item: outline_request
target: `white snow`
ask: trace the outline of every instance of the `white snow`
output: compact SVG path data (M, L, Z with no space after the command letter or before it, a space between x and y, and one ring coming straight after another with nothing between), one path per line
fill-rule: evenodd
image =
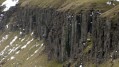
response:
M15 36L14 39L10 42L10 46L11 45L15 42L18 37L19 36Z
M7 40L8 39L8 35L5 35L4 38L3 36L1 41Z
M24 32L20 32L20 36L22 33Z
M24 38L20 41L22 42L26 39Z
M105 3L109 5L113 4L109 1L107 2Z
M4 59L6 58L2 58L0 61L0 64Z
M30 57L29 57L25 60L29 60Z
M0 56L3 55L7 48L9 48L9 45L7 45L4 49L4 50L0 52Z
M9 27L7 23L6 27L8 30Z
M1 46L1 43L8 39L8 35L4 35L6 36L2 37L2 41L1 39L0 44Z
M78 67L83 67L82 62L81 65Z
M31 37L34 33L33 31L31 34Z
M36 44L32 46L29 50L30 50L35 47L37 47L41 44L36 43Z
M13 49L9 49L9 53L7 54L11 54L11 53L16 51L20 46L16 47L11 48Z
M14 47L8 51L11 51L8 53L9 55L14 51L15 47Z
M27 45L25 45L20 49L23 49L27 47Z
M14 57L13 55L10 59L12 60L16 58Z
M89 15L92 16L94 15L94 12L93 12Z
M11 7L16 6L17 3L18 5L19 0L7 0L3 2L1 6L4 6L5 4L5 10L4 8L3 13L4 11L8 11Z
M26 48L28 45L29 44L35 39L32 38L31 40L27 42L27 44L20 48L22 49Z
M110 5L114 5L115 7L115 3L113 1L116 1L119 2L119 0L115 0L111 1L106 2L106 4Z
M41 46L42 48L44 44L42 42Z
M20 50L15 53L15 54L19 54L20 52Z
M25 60L28 60L33 56L42 48L44 44L42 43L40 47L29 57Z
M115 0L118 1L119 1L119 0Z
M83 67L81 64L79 67Z

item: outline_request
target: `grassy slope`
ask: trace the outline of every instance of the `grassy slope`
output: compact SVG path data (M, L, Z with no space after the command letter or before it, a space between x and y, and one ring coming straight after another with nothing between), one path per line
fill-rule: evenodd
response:
M23 7L27 5L28 6L35 6L43 8L54 8L58 10L59 11L65 11L63 12L67 11L75 13L77 13L81 10L83 9L86 10L94 8L94 9L103 11L104 13L103 12L102 16L108 16L106 17L110 16L114 16L113 12L114 13L116 11L118 11L119 13L118 8L119 10L119 6L117 6L119 3L119 2L113 2L117 5L113 6L115 5L107 5L106 2L110 0L20 0L21 6Z
M28 5L32 6L36 6L44 8L55 8L60 11L71 11L75 13L76 13L82 9L88 9L92 8L102 10L108 10L112 8L113 7L115 6L110 6L105 3L109 0L20 0L21 5L22 7Z
M53 67L53 65L57 65L58 67L62 67L62 65L57 63L58 62L52 61L48 62L47 60L47 56L46 55L42 53L42 51L44 48L45 47L40 48L42 42L38 42L40 41L34 39L25 49L21 49L22 45L23 46L29 41L32 39L32 35L31 37L30 34L27 35L26 36L21 38L21 39L18 38L13 44L13 45L8 48L7 49L5 52L6 52L4 55L8 56L2 61L6 63L2 66L5 67L9 67L7 66L12 67L16 67L14 66L21 67L25 67L29 66L27 67L33 67L35 66L40 67L38 66L47 67ZM6 35L9 35L8 39L4 40L1 44L0 48L0 52L5 49L5 47L9 45L12 40L13 40L15 36L19 36L19 33L17 32L12 32L8 34L8 32L4 32L4 34L1 33L0 40L2 40L2 37ZM19 54L15 54L18 50L15 51L8 55L5 55L9 53L9 52L8 50L14 48L12 47L16 47L17 46L15 45L20 46L19 48L20 52ZM15 58L16 59L10 60L10 59L13 55ZM33 53L37 50L39 49L39 51L35 54ZM27 60L26 60L29 56L31 58ZM24 39L24 40L22 43L21 40ZM0 56L2 60L2 58L4 57ZM35 46L38 45L37 47ZM34 56L31 56L32 55Z
M3 57L1 54L0 59L0 60L5 57L5 58L2 62L6 62L5 63L2 67L9 67L7 66L12 67L17 67L15 66L20 67L36 67L34 66L39 67L39 66L44 67L53 67L57 66L58 67L62 67L62 64L59 64L58 62L51 60L53 61L47 61L47 58L46 53L45 55L42 51L44 50L44 46L42 47L41 48L42 41L37 41L39 40L35 39L30 43L28 45L26 48L22 49L21 48L25 45L31 40L34 38L30 35L32 34L25 35L27 36L21 37L19 37L20 36L19 32L18 31L14 32L10 32L6 31L4 32L0 32L0 41L7 35L8 35L8 38L7 39L2 41L3 42L0 42L0 54L5 48L5 47L9 45L10 47L7 48L4 52L5 52ZM18 36L19 38L17 38L13 44L11 45L13 46L10 46L10 42L14 39L15 36ZM14 46L16 49L19 45L20 46L17 50L12 52L13 53L8 54L11 50L9 49L14 49ZM14 55L15 59L11 59L11 57L13 57ZM20 51L19 54L15 54L19 51ZM38 50L38 51L36 54L35 52ZM27 60L27 59L29 56L30 58ZM21 40L24 39L23 41ZM8 56L6 57L4 56Z
M2 2L6 1L4 0L0 0L0 4L2 4Z
M119 5L118 5L113 8L107 11L100 16L104 17L113 18L118 16L119 10Z

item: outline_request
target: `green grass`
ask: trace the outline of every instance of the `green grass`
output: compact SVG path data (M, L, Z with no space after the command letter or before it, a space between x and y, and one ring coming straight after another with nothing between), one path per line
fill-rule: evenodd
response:
M108 59L108 60L101 64L98 64L99 67L117 67L119 66L119 59L117 59L113 60L113 66L112 65L111 59ZM94 64L90 61L89 60L86 64L85 62L85 67L96 67L96 64Z
M33 38L30 34L28 34L26 35L20 39L19 38L17 39L16 40L9 48L7 48L5 52L6 52L6 56L7 54L9 49L12 49L14 46L15 48L17 43L19 47L20 45L19 51L20 49L21 50L20 53L18 54L15 53L19 50L14 51L16 52L13 52L4 59L3 62L7 62L1 67L9 67L7 66L12 67L17 67L15 66L20 67L33 67L37 66L38 67L42 66L43 67L57 67L55 66L60 67L62 67L62 64L57 62L57 61L54 60L48 61L47 56L44 52L41 52L44 50L45 46L41 48L40 49L42 42L43 44L43 41L39 41L36 39L35 39L24 49L22 49L22 51L20 48L25 45L27 45L25 44ZM16 35L19 36L19 32L18 31L9 33L10 32L6 31L4 32L0 32L0 39L1 41L2 37L8 34L9 35L8 39L1 43L2 46L0 46L0 53L8 44L9 46L9 44L13 39ZM14 58L16 59L11 60L7 60L10 59L12 56L16 57ZM39 49L38 53L33 53L37 50L38 50ZM24 40L22 43L21 40L24 39ZM31 58L27 60L28 57L29 57ZM1 60L3 57L0 57ZM34 56L31 56L32 55Z
M91 50L93 46L92 42L88 42L88 46L84 49L84 54L88 53L89 51L90 50Z
M20 0L21 7L26 7L26 6L31 8L32 7L48 8L55 8L57 11L68 12L66 11L74 13L79 13L82 9L85 10L89 10L93 8L96 10L101 10L99 11L104 12L101 16L102 17L109 17L107 16L111 17L115 17L114 13L115 13L119 12L119 6L116 5L119 5L119 2L114 2L115 4L115 6L111 5L107 5L106 2L110 0Z
M1 4L6 0L0 0L0 4Z
M104 10L108 10L112 8L113 7L115 6L110 6L105 3L109 0L20 0L21 6L23 7L27 5L27 7L30 6L28 7L35 6L43 8L55 8L59 11L70 11L76 13L77 13L82 9L89 9L93 8L99 10L97 9Z
M119 5L118 5L113 8L107 11L100 16L105 17L111 18L116 17L119 15L117 14L119 11Z

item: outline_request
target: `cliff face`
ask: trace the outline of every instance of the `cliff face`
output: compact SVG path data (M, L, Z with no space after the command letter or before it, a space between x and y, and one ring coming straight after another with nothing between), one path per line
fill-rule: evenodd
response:
M65 12L57 11L56 9L50 8L30 7L19 7L19 4L17 7L13 8L9 11L5 13L5 19L3 19L0 23L0 29L3 30L4 30L6 25L9 24L10 30L13 31L20 31L22 32L22 36L26 35L29 33L34 32L34 38L38 39L39 40L44 40L45 48L45 52L46 52L48 56L48 60L51 60L56 59L60 62L64 64L63 66L66 67L72 67L70 66L77 67L81 65L82 65L86 67L97 67L101 64L105 62L110 61L110 67L113 67L115 62L112 62L117 59L118 59L119 55L119 34L118 36L119 32L118 26L119 24L118 16L116 16L116 20L111 19L107 17L103 17L99 15L104 12L100 10L91 9L85 10L81 10L76 14L69 12Z

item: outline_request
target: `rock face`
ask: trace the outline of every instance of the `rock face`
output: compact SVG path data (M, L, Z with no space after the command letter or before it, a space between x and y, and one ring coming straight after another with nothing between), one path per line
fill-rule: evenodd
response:
M100 17L100 11L91 9L89 10L82 10L77 14L76 14L65 12L56 11L55 9L51 9L28 7L16 7L5 13L4 19L0 22L0 29L4 31L5 25L10 24L9 26L11 31L15 31L17 30L21 31L23 35L28 34L26 33L34 32L34 38L38 38L40 40L44 40L44 42L46 46L46 51L48 55L49 59L49 60L56 59L60 62L63 62L68 61L68 63L64 64L64 67L70 67L71 65L72 64L76 62L77 63L73 65L76 67L77 67L81 64L85 65L86 62L91 61L98 65L99 64L106 60L110 58L115 59L119 57L119 34L119 25L118 20L116 21L112 21L111 19L105 18ZM12 21L11 19L12 17Z

